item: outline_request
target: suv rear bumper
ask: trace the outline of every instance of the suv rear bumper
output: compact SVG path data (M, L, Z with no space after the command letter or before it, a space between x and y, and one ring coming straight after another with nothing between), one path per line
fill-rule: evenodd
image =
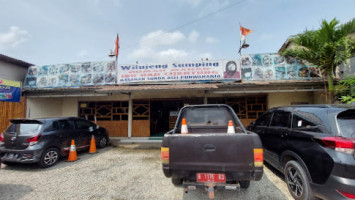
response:
M2 163L3 162L8 162L27 163L34 163L39 162L42 152L42 150L41 149L33 150L16 150L4 149L0 149L0 154Z
M311 186L315 196L316 196L323 199L333 199L342 200L342 199L346 200L349 199L345 197L336 190L339 190L347 193L354 194L355 192L355 179L350 179L331 175L328 179L326 183L321 185L311 183Z

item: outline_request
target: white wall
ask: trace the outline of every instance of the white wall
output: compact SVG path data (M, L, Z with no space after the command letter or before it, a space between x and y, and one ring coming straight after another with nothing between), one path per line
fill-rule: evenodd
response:
M27 100L27 110L26 117L29 118L53 117L58 117L62 116L62 113L63 99L59 98L32 98L28 97Z
M268 107L269 109L275 107L281 106L285 106L292 105L292 103L304 103L313 104L314 102L314 97L313 92L295 92L289 93L281 92L279 93L269 93L268 98Z
M16 65L1 61L0 62L0 78L10 80L23 82L27 73L27 68L18 66Z

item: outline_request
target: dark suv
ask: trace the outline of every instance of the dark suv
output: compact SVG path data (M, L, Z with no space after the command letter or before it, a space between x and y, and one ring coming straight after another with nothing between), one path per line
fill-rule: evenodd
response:
M355 199L355 109L348 106L334 105L306 105L304 106L294 106L273 108L268 111L248 127L249 130L258 134L261 138L264 149L264 160L285 174L285 180L292 196L296 199L311 199L315 197L326 199Z
M90 144L90 139L94 134L97 147L101 148L106 146L109 140L108 133L105 129L94 124L87 120L73 117L66 118L52 118L30 119L14 119L10 120L12 124L0 135L0 156L3 163L11 164L15 162L20 163L34 163L38 162L42 167L50 167L57 163L60 157L63 156L68 155L72 139L74 139L77 150L87 149Z

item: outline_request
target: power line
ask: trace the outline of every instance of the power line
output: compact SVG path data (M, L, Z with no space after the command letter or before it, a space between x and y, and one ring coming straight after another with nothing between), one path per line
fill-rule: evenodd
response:
M149 41L151 41L161 37L169 33L180 29L184 27L195 23L206 18L207 18L220 12L235 6L247 1L248 0L242 0L237 2L236 2L229 5L223 8L217 10L208 14L191 21L187 22L186 23L171 29L167 32L160 35L154 37L150 39L145 40L144 42ZM139 44L139 42L137 42L130 45L127 47L121 48L121 50L128 49L133 47Z

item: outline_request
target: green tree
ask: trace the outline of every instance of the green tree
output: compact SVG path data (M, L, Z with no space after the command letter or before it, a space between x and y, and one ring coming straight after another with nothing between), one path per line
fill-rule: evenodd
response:
M334 83L333 83L336 67L347 62L351 56L355 54L355 42L353 38L349 37L350 33L355 33L355 18L345 24L339 25L339 21L334 18L334 19L329 22L325 20L322 21L320 29L316 30L307 30L303 33L297 35L289 40L296 45L297 48L289 49L281 53L284 56L288 56L307 61L318 66L324 75L326 75L328 82L328 103L334 103Z
M337 94L340 95L340 98L339 98L341 101L342 102L350 104L350 103L355 102L355 91L354 93L355 87L355 76L352 76L348 77L343 80L339 81L339 86L338 84L335 88Z

